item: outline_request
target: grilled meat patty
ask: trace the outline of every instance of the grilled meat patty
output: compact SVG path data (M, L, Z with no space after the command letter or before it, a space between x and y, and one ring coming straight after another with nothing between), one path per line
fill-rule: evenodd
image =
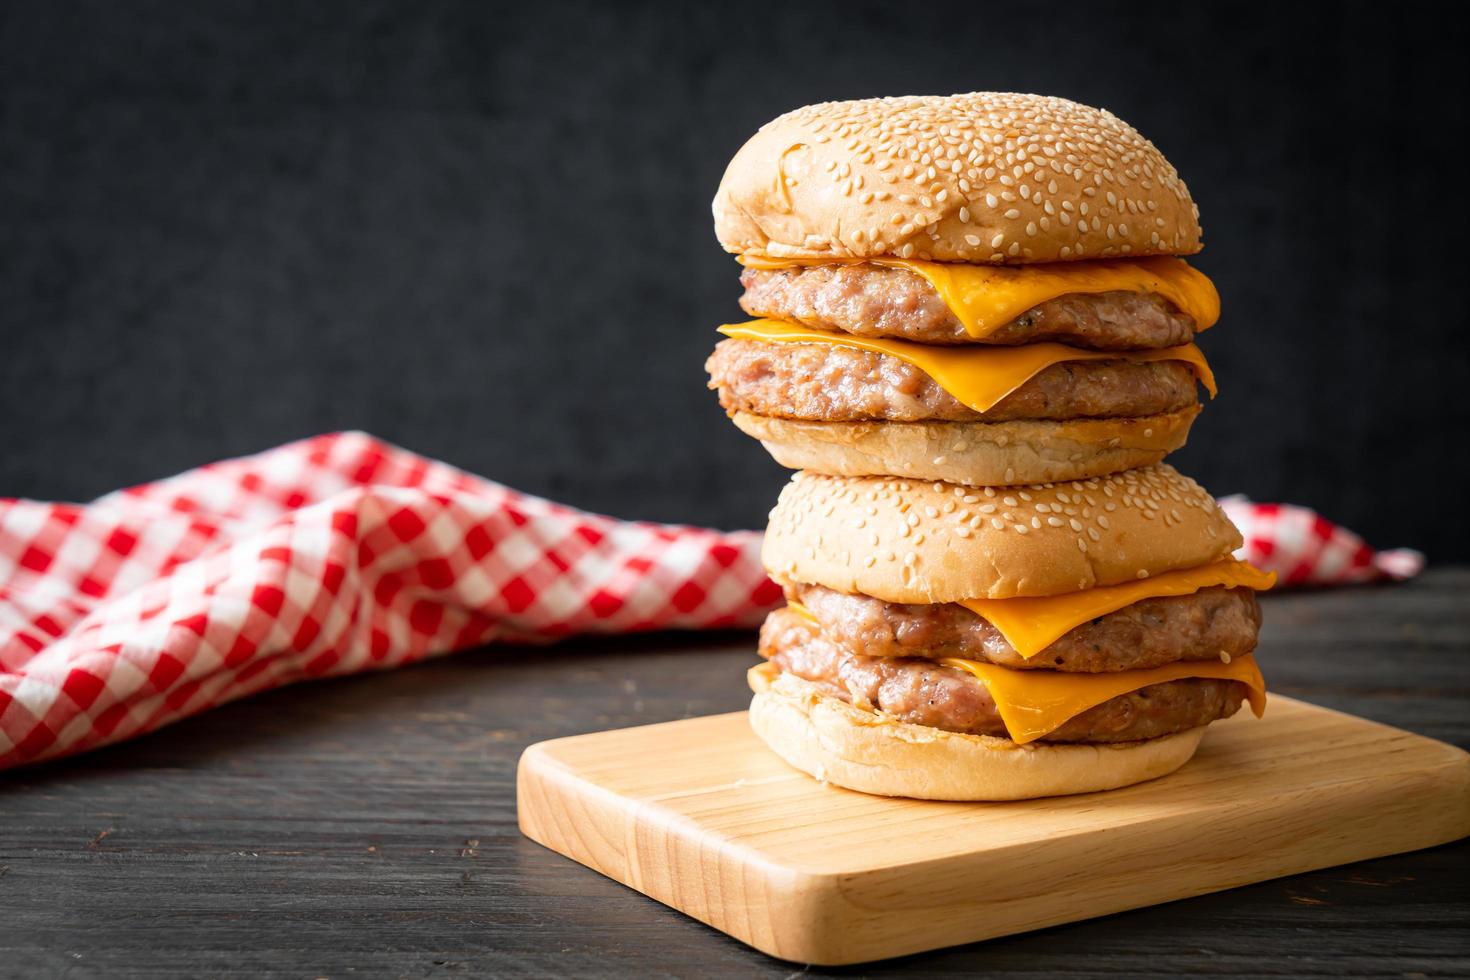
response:
M1147 598L1075 627L1029 660L1023 659L991 623L958 603L908 605L888 603L865 595L847 594L812 585L795 584L787 587L787 595L812 611L826 640L847 651L869 657L940 659L954 657L985 661L1016 669L1048 669L1077 672L1105 672L1154 667L1183 660L1209 660L1247 655L1255 648L1262 615L1253 589L1216 587L1181 596Z
M1170 412L1198 403L1195 374L1181 361L1134 362L1123 360L1077 361L1057 363L1039 372L983 414L964 405L920 369L894 356L833 345L728 339L719 343L705 365L723 406L730 414L740 410L762 416L813 421L991 421L1142 417Z
M921 659L870 657L851 654L827 639L809 620L790 610L777 610L768 617L761 630L759 652L783 670L817 685L825 693L855 705L884 712L904 722L962 733L1006 737L1010 736L985 685L971 674ZM1191 678L1155 684L1112 699L1079 714L1039 740L1044 742L1097 743L1136 741L1184 731L1234 714L1248 691L1244 684L1226 680Z
M745 290L739 304L753 316L778 318L866 337L889 337L933 344L974 343L968 333L925 278L908 270L865 263L838 263L769 270L746 268L740 278ZM1127 291L1067 294L1037 305L978 342L1005 346L1049 340L1097 350L1132 350L1161 348L1191 342L1197 329L1194 321L1159 294Z

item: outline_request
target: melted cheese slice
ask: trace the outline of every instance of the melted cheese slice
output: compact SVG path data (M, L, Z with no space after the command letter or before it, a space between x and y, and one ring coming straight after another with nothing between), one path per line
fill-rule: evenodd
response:
M1067 294L1118 291L1150 292L1162 296L1195 321L1197 331L1207 329L1218 320L1220 304L1218 293L1210 279L1181 259L1167 256L1122 260L1081 261L1017 266L999 266L933 262L882 257L869 259L770 259L740 256L741 264L751 268L774 269L805 265L864 262L909 270L927 280L973 339L983 339L1037 305Z
M787 600L787 609L803 618L812 624L819 625L819 621L809 608L797 601L793 600Z
M1055 343L1040 343L1006 347L929 345L884 338L863 338L844 333L814 329L775 319L761 319L721 326L719 332L731 338L769 342L830 344L894 356L920 369L964 405L983 414L1037 374L1054 364L1071 361L1122 360L1141 362L1176 360L1188 364L1213 398L1217 392L1214 377L1200 349L1193 343L1159 350L1120 352L1091 351Z
M1266 701L1264 680L1251 654L1227 663L1217 661L1181 662L1154 668L1107 673L1084 674L1039 670L1014 670L992 664L957 658L943 658L941 664L971 673L986 686L1013 741L1024 745L1052 732L1077 715L1104 702L1151 685L1187 678L1209 678L1236 681L1248 685L1248 700L1256 717L1263 715Z
M1271 588L1276 582L1276 573L1266 573L1243 561L1226 560L1207 565L1167 572L1146 579L1053 596L998 599L971 599L959 603L994 625L1021 657L1030 659L1077 626L1147 598L1186 595L1213 586L1243 587L1261 591Z

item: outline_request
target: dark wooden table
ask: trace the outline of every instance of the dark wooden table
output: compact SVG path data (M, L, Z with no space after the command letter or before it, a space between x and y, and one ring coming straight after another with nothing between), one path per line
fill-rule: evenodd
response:
M796 971L522 838L517 832L513 789L516 759L526 744L549 737L738 709L744 705L743 671L753 660L751 635L603 639L546 649L495 648L456 656L402 671L299 686L234 704L134 742L45 767L0 775L0 976L466 976L486 974L593 975L787 975ZM929 975L1140 977L1189 975L1433 977L1470 974L1470 841L1290 878L1186 901L845 972ZM1275 690L1470 747L1470 569L1437 569L1410 585L1269 597L1260 656Z

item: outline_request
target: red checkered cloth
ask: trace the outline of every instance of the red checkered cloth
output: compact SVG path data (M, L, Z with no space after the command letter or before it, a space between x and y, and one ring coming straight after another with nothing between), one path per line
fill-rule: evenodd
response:
M1242 496L1232 496L1220 499L1221 508L1241 532L1245 544L1235 555L1262 569L1277 572L1280 587L1351 585L1383 580L1403 580L1417 575L1426 564L1422 553L1409 549L1374 551L1361 537L1307 508L1287 504L1255 503Z
M44 760L132 737L230 700L299 680L391 667L493 641L544 641L579 633L755 626L782 598L759 565L759 533L623 522L546 502L353 432L312 439L115 493L84 506L0 499L0 768ZM1245 556L1295 585L1410 576L1423 562L1411 552L1373 553L1359 539L1304 510L1231 499L1224 504L1247 538Z
M618 521L531 497L356 432L323 436L108 495L87 506L0 499L0 768L56 757L139 735L218 704L295 681L398 666L432 655L498 641L542 641L583 633L755 626L781 596L759 563L760 534Z

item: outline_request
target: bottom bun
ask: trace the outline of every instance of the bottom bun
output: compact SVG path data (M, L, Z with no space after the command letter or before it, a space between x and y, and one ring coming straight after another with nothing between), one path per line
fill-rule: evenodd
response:
M738 412L732 418L738 427L761 442L778 463L790 468L843 476L888 475L975 485L1012 485L1081 479L1154 464L1184 445L1199 404L1174 412L1137 418L986 422L819 422L783 419Z
M1148 741L1110 744L1017 744L1007 739L956 733L896 721L821 693L814 685L783 672L771 679L771 665L764 664L751 669L747 679L755 694L748 717L757 735L789 764L820 780L873 795L956 801L1000 801L1094 792L1131 785L1174 772L1192 757L1205 731L1204 726Z

